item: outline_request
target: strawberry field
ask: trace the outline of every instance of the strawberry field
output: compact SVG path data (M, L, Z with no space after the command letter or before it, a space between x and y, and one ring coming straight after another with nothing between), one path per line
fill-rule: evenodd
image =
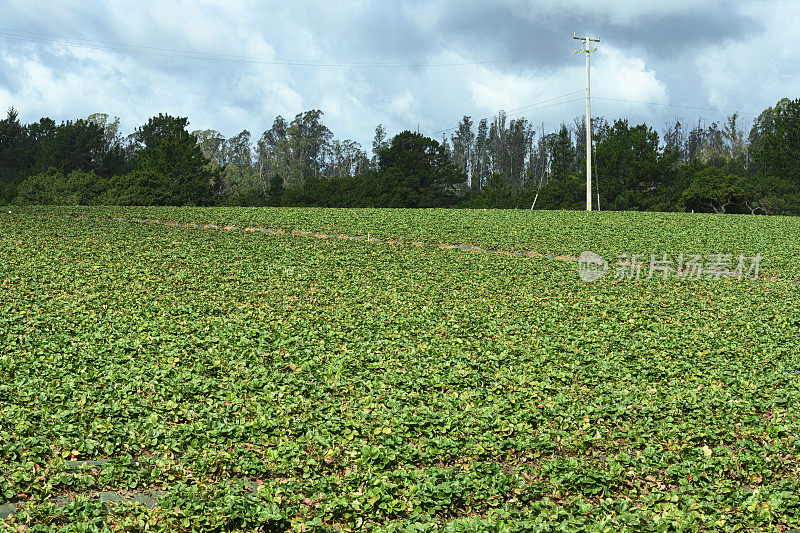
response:
M32 208L0 214L0 528L12 531L669 531L789 531L800 528L800 288L795 265L800 257L800 221L794 218L673 214L500 211L141 208ZM482 249L560 255L592 250L610 258L621 253L761 254L761 279L664 279L580 281L574 261L442 248L438 244L471 244ZM359 237L363 240L290 235L298 230ZM244 231L253 227L281 229L284 233Z

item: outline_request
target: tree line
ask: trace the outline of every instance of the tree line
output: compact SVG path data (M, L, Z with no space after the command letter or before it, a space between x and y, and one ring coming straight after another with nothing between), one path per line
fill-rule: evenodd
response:
M527 118L509 119L504 112L476 124L466 115L450 135L437 140L407 130L390 138L383 126L378 124L369 154L356 141L335 139L318 109L299 113L290 121L280 116L255 141L248 130L226 139L218 130L188 131L188 119L159 114L127 136L120 135L119 119L100 114L58 124L46 117L27 125L21 124L13 107L0 122L0 202L20 204L196 205L379 207L475 207L581 209L585 200L585 122L580 118L551 132L535 127ZM624 120L593 119L593 187L602 210L704 211L722 213L800 214L800 100L783 99L761 113L748 130L736 113L721 123L699 121L691 126L675 120L659 133L647 124L633 125Z

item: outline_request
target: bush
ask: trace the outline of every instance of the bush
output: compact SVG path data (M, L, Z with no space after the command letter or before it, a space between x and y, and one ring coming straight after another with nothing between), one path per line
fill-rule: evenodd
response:
M262 191L252 190L233 195L225 199L223 203L227 206L256 207L263 207L272 205L272 198L267 194Z
M14 203L20 205L42 204L47 205L97 205L104 192L108 189L108 181L92 172L73 171L66 175L52 169L45 173L32 176L26 179L18 186Z

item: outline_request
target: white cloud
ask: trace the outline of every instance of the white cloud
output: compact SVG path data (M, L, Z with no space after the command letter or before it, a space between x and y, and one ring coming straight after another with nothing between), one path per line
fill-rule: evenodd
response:
M541 121L551 124L551 128L560 122L570 122L572 117L584 114L585 60L578 54L573 63L530 77L522 73L498 73L492 69L484 68L477 71L470 82L473 104L483 112L491 115L499 109L511 110L522 107L521 111L508 113L511 118L519 115L528 116L536 125ZM591 56L592 93L595 99L593 105L596 111L607 116L613 116L618 112L623 115L632 108L639 112L652 113L645 104L618 102L598 98L645 102L666 103L668 99L667 85L660 80L653 69L648 69L643 58L627 54L616 48L606 46Z
M290 3L235 0L156 2L83 2L75 5L62 2L7 0L0 8L3 26L95 40L205 53L271 58L408 64L524 60L519 62L453 67L405 68L312 67L179 58L172 53L149 50L142 54L0 39L0 107L16 106L29 123L44 115L59 120L80 118L97 111L119 116L128 131L161 111L190 117L191 128L215 128L230 136L246 128L257 138L279 113L290 120L297 112L318 107L325 113L325 121L337 137L355 139L368 149L375 126L381 121L391 133L418 127L428 133L455 126L464 114L477 120L503 109L508 111L585 88L583 58L570 55L571 46L562 45L550 63L543 64L562 39L568 39L579 20L600 32L606 23L623 36L625 24L633 33L648 23L657 35L659 17L673 17L671 28L692 23L685 36L703 35L702 23L736 11L753 20L751 34L732 30L710 44L684 47L683 55L675 55L672 47L652 48L650 35L635 42L604 40L592 58L593 95L626 100L760 110L784 96L794 97L800 82L800 61L793 59L793 30L800 25L800 4L790 1L734 2L683 0L652 2L613 0L594 4L576 0L552 2L505 0L488 8L478 3L423 0L400 4L383 4L361 0L339 3L300 0ZM552 127L584 113L581 93L570 104L546 103L520 111L531 121ZM663 107L596 100L597 113L660 123L675 112ZM532 35L541 35L538 47L523 46ZM661 38L669 43L668 29Z
M493 113L500 109L510 110L535 103L545 96L551 96L569 92L562 76L553 81L552 77L542 76L535 77L523 72L517 73L501 73L489 68L475 68L467 80L468 86L471 92L473 104L482 112ZM547 95L542 94L546 91Z
M405 89L392 97L387 108L392 114L403 117L414 118L413 114L416 107L416 102L413 95L409 89Z
M592 54L592 64L596 66L592 69L593 85L593 91L596 95L611 98L662 103L666 103L668 98L666 85L663 81L659 80L654 70L647 69L643 58L625 54L622 50L609 46L604 46L603 50Z
M745 113L745 118L752 118L766 107L772 105L784 97L797 98L797 88L800 84L800 62L791 43L795 38L795 29L800 26L800 4L794 1L774 1L766 10L763 2L752 2L743 9L754 16L758 16L769 31L745 41L730 40L700 52L694 60L699 77L699 86L711 105L733 111Z

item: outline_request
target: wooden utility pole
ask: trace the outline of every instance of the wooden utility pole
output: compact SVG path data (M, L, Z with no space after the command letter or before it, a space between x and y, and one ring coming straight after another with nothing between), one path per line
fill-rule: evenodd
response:
M582 49L572 53L585 53L586 57L586 184L587 188L586 193L586 211L592 211L591 183L591 146L592 142L591 131L590 87L590 53L596 51L598 48L590 49L590 42L599 42L599 39L592 39L588 37L579 37L573 34L573 39L581 40L583 45Z

